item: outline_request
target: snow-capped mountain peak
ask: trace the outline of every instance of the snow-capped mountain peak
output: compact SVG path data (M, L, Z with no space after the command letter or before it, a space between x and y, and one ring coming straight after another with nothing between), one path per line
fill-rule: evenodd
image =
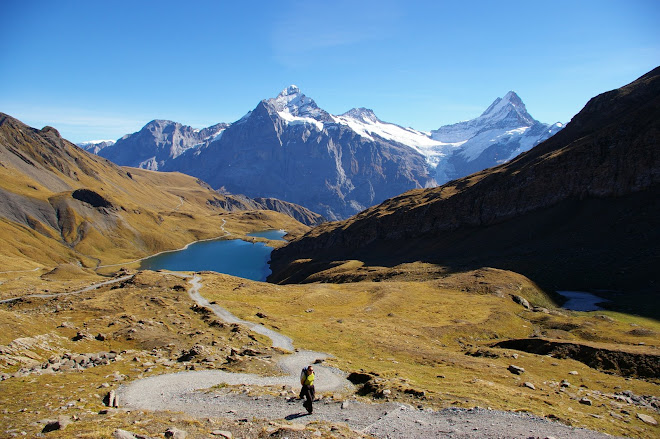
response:
M518 95L514 91L510 91L502 98L497 98L482 114L479 119L483 118L491 121L495 120L499 121L510 120L516 120L524 125L530 126L536 122L528 112L525 105Z
M288 124L298 124L315 126L319 130L324 130L324 122L332 121L331 116L324 110L318 107L314 100L303 94L298 87L294 85L290 85L279 93L276 97L262 101L266 106L270 108L268 111L275 113Z
M373 111L373 110L362 107L358 108L354 108L348 111L341 115L341 116L354 119L366 123L374 123L380 121Z
M514 91L509 91L504 97L496 99L478 118L445 126L431 132L431 136L434 140L461 145L439 160L436 169L436 181L440 184L455 178L510 160L522 152L529 150L537 144L551 136L562 128L562 124L547 125L535 120L527 111L525 104Z
M300 89L295 85L293 84L282 90L278 96L289 96L293 95L300 94Z
M313 117L318 116L322 111L316 104L314 100L304 95L297 86L291 85L279 93L277 97L266 100L271 104L272 104L277 112L287 112L296 117Z

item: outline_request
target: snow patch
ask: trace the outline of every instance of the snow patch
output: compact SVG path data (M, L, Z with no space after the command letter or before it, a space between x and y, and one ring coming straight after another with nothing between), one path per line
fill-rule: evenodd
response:
M310 117L300 117L292 115L289 111L278 111L277 114L285 121L287 125L296 125L300 124L305 125L312 125L316 127L321 132L324 128L324 124L317 120Z
M116 142L113 140L90 140L88 141L81 142L76 144L80 146L86 145L84 146L91 145L104 143L109 144L113 144Z
M371 110L363 109L354 109L340 116L332 116L335 122L349 127L360 136L369 140L374 141L374 136L390 141L409 146L421 154L426 157L427 163L434 167L445 154L451 149L461 143L446 143L432 139L429 134L409 128L405 128L398 125L392 124L379 120Z
M226 128L224 128L220 130L208 140L209 143L212 142L219 140L222 136Z

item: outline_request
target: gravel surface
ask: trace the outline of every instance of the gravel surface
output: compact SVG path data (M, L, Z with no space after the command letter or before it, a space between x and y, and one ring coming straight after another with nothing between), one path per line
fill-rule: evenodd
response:
M118 388L118 400L122 407L145 410L171 410L199 417L220 417L232 419L251 419L294 420L298 423L321 421L346 424L352 429L381 438L401 439L406 438L557 438L585 439L612 438L608 435L583 429L577 429L528 414L481 409L468 409L422 410L393 402L368 404L349 399L335 400L337 396L348 395L353 386L342 371L319 364L315 365L316 384L317 392L336 392L335 398L322 399L314 403L314 414L308 415L299 399L283 396L252 396L221 388L211 391L205 390L219 384L256 386L297 386L301 368L317 359L328 358L327 354L309 351L297 351L290 355L282 356L278 364L285 374L281 376L263 377L258 375L210 370L183 372L154 376L132 382ZM217 305L212 305L199 294L201 277L195 276L190 281L190 295L199 305L209 307L220 317L231 323L246 324L253 330L272 338L273 344L291 351L295 350L291 339L262 326L239 319Z
M15 301L21 300L25 298L50 298L62 296L67 295L71 295L78 294L96 289L100 287L130 279L134 275L126 275L121 277L120 277L99 283L88 286L79 290L68 292L48 294L32 294L8 299L0 300L0 304L5 303L9 303ZM29 271L35 271L34 269Z

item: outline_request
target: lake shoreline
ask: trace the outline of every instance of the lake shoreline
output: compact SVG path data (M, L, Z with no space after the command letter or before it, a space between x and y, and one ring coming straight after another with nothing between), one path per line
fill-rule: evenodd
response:
M218 239L205 240L189 244L180 250L164 252L144 259L140 262L139 269L181 271L212 271L258 281L265 281L271 270L268 263L274 246L267 245L269 241L282 240L287 231L281 230L267 230L247 234L245 238L225 239L226 235Z
M603 306L598 306L612 301L592 293L578 291L563 290L555 292L567 300L561 305L562 308L575 311L583 311L583 312L604 310Z

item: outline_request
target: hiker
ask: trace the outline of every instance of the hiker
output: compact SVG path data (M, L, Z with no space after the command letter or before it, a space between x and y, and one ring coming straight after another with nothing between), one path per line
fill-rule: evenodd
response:
M307 410L310 415L313 410L312 403L314 399L315 395L314 380L315 379L313 367L310 365L302 369L300 380L302 387L299 395L300 399L305 399L303 405Z

